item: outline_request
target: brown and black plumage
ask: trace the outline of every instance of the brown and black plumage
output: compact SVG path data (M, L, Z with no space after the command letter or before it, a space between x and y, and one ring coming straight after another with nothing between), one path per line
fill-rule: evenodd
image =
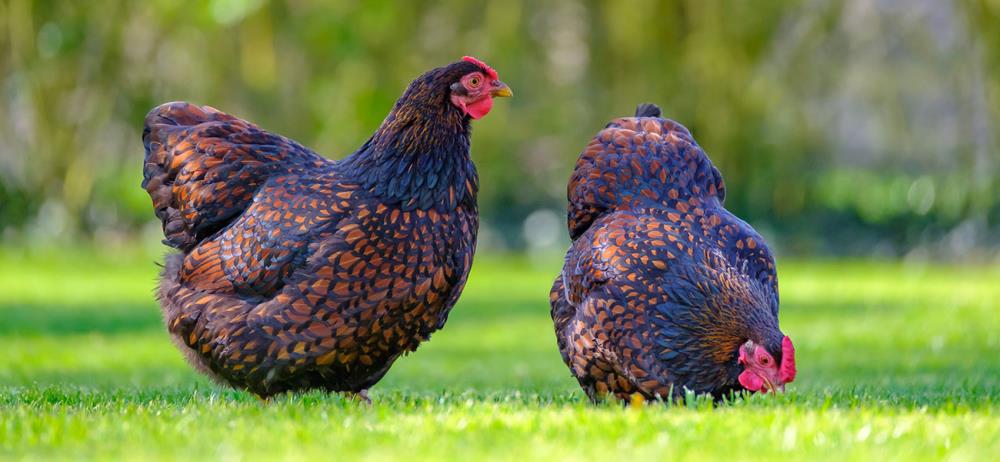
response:
M598 401L608 395L625 400L637 394L648 400L682 397L686 390L720 396L736 390L768 391L780 389L794 378L794 349L778 326L778 290L773 256L761 236L723 207L725 189L722 176L683 125L662 118L656 105L640 105L635 117L614 120L591 141L578 160L568 187L568 225L572 244L550 294L556 337L564 360L590 398Z
M466 281L475 247L478 218L476 199L479 179L470 157L470 119L484 117L492 105L492 97L511 95L492 69L472 57L428 72L412 82L377 131L360 148L342 161L329 161L295 142L212 108L173 102L154 108L146 118L143 139L146 148L143 187L149 192L167 244L181 251L167 257L158 293L168 331L196 367L219 380L263 396L310 388L361 393L378 381L400 355L414 350L445 322Z

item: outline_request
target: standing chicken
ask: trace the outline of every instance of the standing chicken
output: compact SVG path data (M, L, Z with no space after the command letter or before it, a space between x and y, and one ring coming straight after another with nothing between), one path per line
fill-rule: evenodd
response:
M614 120L592 140L578 160L568 188L568 223L572 244L550 294L555 331L562 357L590 398L596 401L610 394L623 401L637 394L646 399L681 397L688 390L720 397L740 389L763 392L780 390L796 376L793 342L779 330L777 282L773 257L760 235L723 207L725 191L721 175L682 125L660 118L659 107L640 104L635 117Z
M196 368L223 382L265 397L287 391L313 388L354 393L367 400L367 389L381 379L398 356L413 350L444 324L463 288L473 259L478 223L477 194L478 176L470 157L470 120L486 116L494 98L513 94L490 66L467 56L460 61L429 71L412 82L376 132L357 151L341 161L329 161L291 140L214 109L185 103L169 103L153 109L146 117L143 138L146 151L143 184L163 225L165 243L182 251L167 257L158 293L168 331Z

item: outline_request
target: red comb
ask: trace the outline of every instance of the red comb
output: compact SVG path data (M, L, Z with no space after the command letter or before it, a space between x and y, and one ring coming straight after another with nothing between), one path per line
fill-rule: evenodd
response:
M468 62L472 63L479 66L486 72L488 76L494 80L498 80L498 75L496 71L484 62L474 57L468 56L463 56L462 60Z
M795 356L795 351L792 342L788 336L784 336L782 343L782 360L779 372L779 379L784 383L788 383L794 381L796 375Z

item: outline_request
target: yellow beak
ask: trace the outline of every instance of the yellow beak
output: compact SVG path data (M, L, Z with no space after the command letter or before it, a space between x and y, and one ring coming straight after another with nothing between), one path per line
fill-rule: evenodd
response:
M496 79L493 83L493 87L490 92L491 97L510 97L514 95L512 91L506 84Z

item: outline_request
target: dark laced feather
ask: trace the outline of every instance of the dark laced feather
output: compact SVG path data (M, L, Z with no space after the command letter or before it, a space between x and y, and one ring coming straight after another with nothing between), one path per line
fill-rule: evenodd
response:
M459 203L470 204L478 190L478 175L469 155L471 126L470 118L449 102L448 85L443 83L458 80L461 76L480 69L472 63L462 61L451 65L429 71L411 84L377 131L361 148L344 160L343 170L377 196L389 203L399 203L404 210L433 208L452 209Z
M635 117L661 117L661 109L657 105L650 103L644 103L638 105L635 113Z
M721 175L694 140L687 128L674 121L650 117L618 119L610 123L592 140L578 160L568 186L570 236L574 238L582 234L597 217L608 211L634 208L644 204L656 207L671 207L680 202L695 198L706 202L717 201L721 204L725 198L725 186ZM663 139L651 140L635 145L630 137L637 132L644 133L643 125L654 126ZM650 109L644 105L636 111L657 112L658 108Z
M777 325L778 293L773 257L759 233L724 208L725 188L721 175L687 130L676 122L659 118L660 108L648 103L636 108L637 117L614 120L591 141L579 158L568 188L568 227L573 243L566 256L565 265L550 294L557 339L565 362L592 399L611 394L625 400L635 392L650 398L683 395L683 389L720 396L739 387L738 347L749 339L766 346L773 357L780 355L782 335Z
M175 102L155 108L146 119L144 181L168 242L184 252L168 256L157 293L169 333L194 366L214 378L262 396L308 388L360 392L377 383L399 356L414 349L445 323L464 286L472 261L478 225L476 198L478 179L469 154L469 117L451 103L448 89L465 74L485 70L465 60L426 73L410 85L377 131L361 148L340 162L326 160L291 140L267 132L248 122L207 107Z

